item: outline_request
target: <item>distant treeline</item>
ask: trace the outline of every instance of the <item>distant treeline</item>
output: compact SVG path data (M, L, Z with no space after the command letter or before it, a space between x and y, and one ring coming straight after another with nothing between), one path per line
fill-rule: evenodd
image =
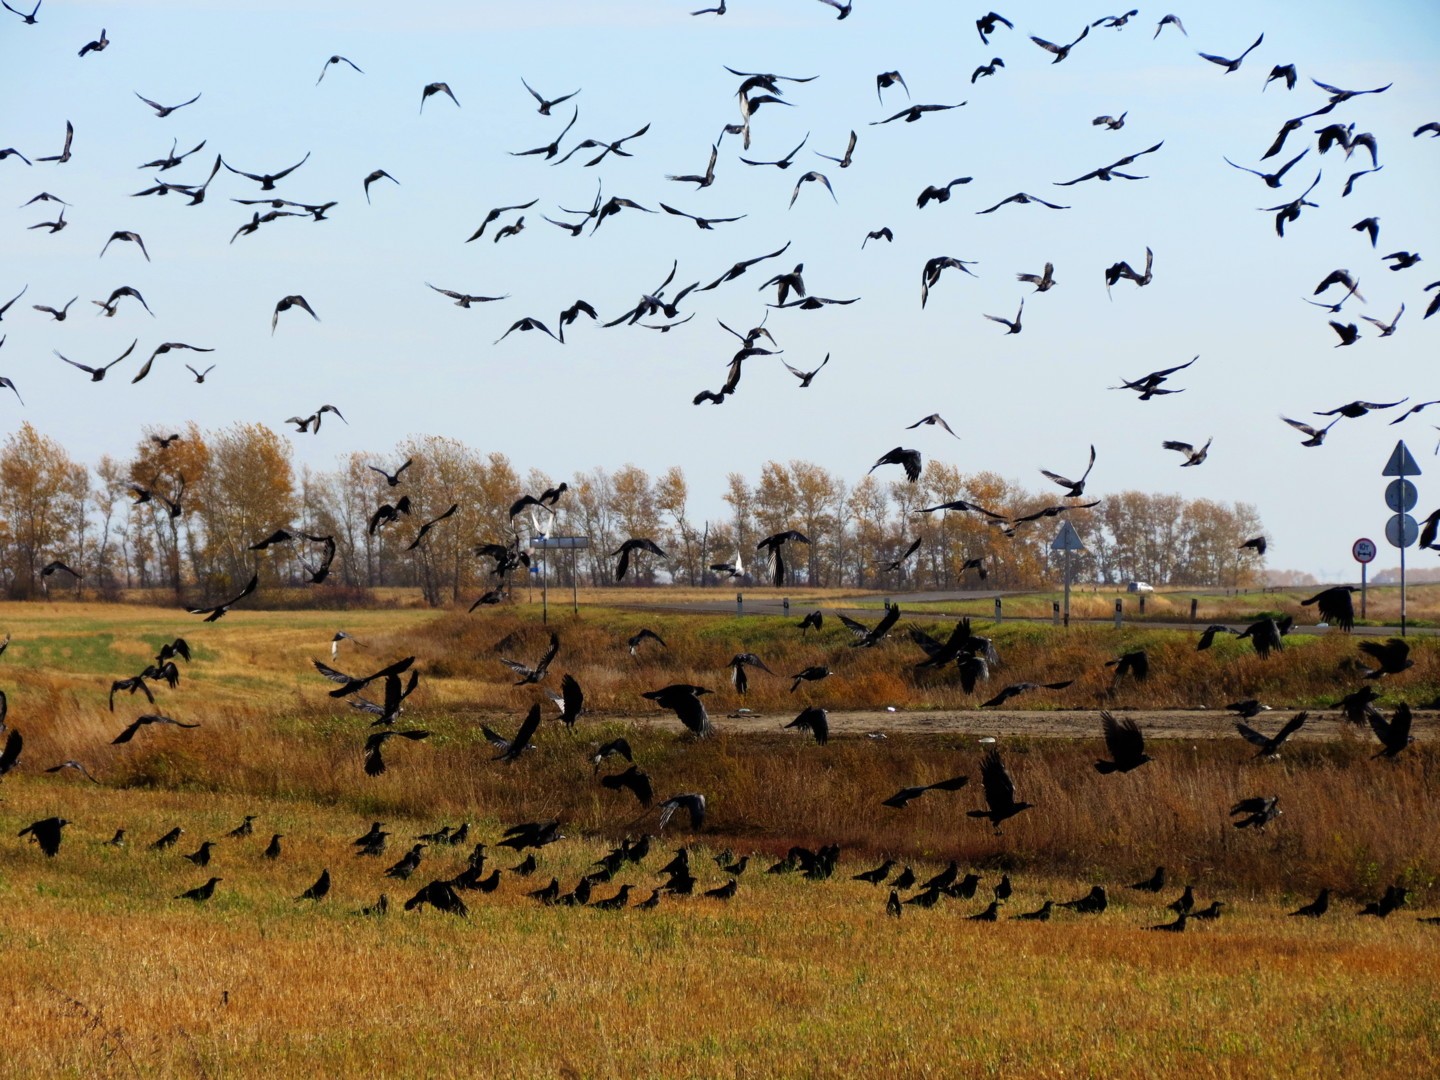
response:
M573 474L552 512L528 507L512 519L509 508L524 494L539 495L561 481L533 469L522 476L506 457L434 435L410 439L385 452L352 455L330 471L295 470L288 440L261 424L240 424L204 433L192 423L178 430L147 430L128 461L104 456L93 469L72 460L61 445L25 424L0 446L0 572L11 599L74 588L103 597L127 588L167 588L178 594L219 594L259 573L263 587L359 592L381 586L418 586L432 605L469 599L496 587L492 560L474 554L478 544L528 544L536 524L553 536L588 536L590 547L574 553L574 570L581 585L600 586L615 582L615 549L632 536L654 539L668 557L637 555L624 584L766 583L770 572L755 544L769 535L794 528L812 541L788 546L789 581L818 587L949 588L979 584L977 569L962 570L967 560L982 560L988 588L1031 588L1059 582L1064 558L1049 549L1061 522L1069 520L1087 547L1072 557L1075 579L1115 584L1137 579L1155 585L1245 585L1259 582L1264 560L1236 545L1264 531L1254 507L1132 491L1100 496L1100 504L1013 527L978 512L919 510L962 499L1010 519L1066 503L1058 490L1030 491L991 473L966 473L932 459L914 484L867 475L853 484L811 462L767 462L756 479L730 473L723 498L730 511L722 520L697 520L689 505L686 477L677 466L653 475L633 465ZM323 585L304 585L321 558L323 545L303 539L254 552L250 546L282 528L334 539L336 556ZM378 508L409 499L409 511L392 523L370 527ZM571 554L555 554L548 572L553 585L571 582ZM411 549L421 525L454 505L459 509ZM64 570L42 574L57 559L82 577L78 584ZM408 460L394 487L373 465L393 475ZM739 577L710 567L735 563ZM891 568L918 538L915 554Z

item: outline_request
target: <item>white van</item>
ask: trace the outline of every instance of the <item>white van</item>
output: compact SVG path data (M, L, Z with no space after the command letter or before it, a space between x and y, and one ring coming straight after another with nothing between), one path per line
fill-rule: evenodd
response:
M1127 586L1127 592L1134 594L1144 594L1153 593L1154 589L1152 585L1138 581L1130 581Z

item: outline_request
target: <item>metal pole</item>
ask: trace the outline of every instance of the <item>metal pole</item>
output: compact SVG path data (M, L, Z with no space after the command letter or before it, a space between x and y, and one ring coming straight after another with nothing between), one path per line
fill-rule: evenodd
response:
M1190 613L1189 620L1192 625L1195 622L1197 617L1198 602L1198 598L1192 598L1190 604Z
M548 556L543 555L543 551L547 550L542 547L542 624L548 624Z
M578 615L578 578L576 549L572 547L571 552L572 594L572 604L573 614Z
M1407 607L1406 600L1406 570L1405 547L1400 547L1400 633L1402 638L1406 636Z
M1052 603L1052 621L1053 625L1060 625L1060 603L1057 601Z
M1002 622L1002 601L1000 597L994 598L994 620L997 625Z
M1115 612L1114 616L1115 628L1119 630L1122 626L1123 614L1123 599L1117 598L1115 602Z
M1367 579L1368 563L1361 563L1362 584L1361 587L1361 619L1366 618L1367 612Z
M1064 625L1068 628L1070 620L1070 602L1072 575L1072 553L1068 546L1065 552L1064 575Z

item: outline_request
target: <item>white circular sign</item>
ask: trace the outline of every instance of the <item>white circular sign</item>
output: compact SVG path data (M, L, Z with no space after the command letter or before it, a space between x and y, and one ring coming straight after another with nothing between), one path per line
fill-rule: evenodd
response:
M1393 546L1399 548L1407 548L1416 542L1419 530L1418 525L1414 518L1408 514L1402 513L1397 513L1388 520L1385 527L1386 540Z
M1366 563L1373 561L1377 553L1376 543L1367 538L1360 538L1352 545L1352 555L1357 562Z

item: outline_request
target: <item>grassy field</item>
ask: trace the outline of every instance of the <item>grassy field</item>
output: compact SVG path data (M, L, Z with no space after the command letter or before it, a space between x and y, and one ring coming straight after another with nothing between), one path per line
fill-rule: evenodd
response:
M563 644L548 683L573 672L592 710L572 731L547 723L518 763L495 763L480 722L511 734L538 691L515 682L493 649L533 663L549 639L532 612L235 612L213 625L161 608L0 605L0 626L15 636L0 665L11 725L27 738L21 766L0 782L0 947L6 957L0 1055L12 1075L201 1077L294 1075L591 1077L830 1076L1240 1077L1428 1074L1440 1067L1440 1003L1433 991L1440 930L1413 917L1440 911L1440 749L1421 741L1394 762L1376 761L1368 732L1296 743L1268 762L1214 721L1147 747L1156 761L1129 775L1098 776L1101 741L1005 738L1000 745L1020 797L1037 805L995 832L965 814L980 804L976 737L948 734L838 737L826 747L780 727L804 705L975 709L956 684L909 670L920 654L905 638L857 650L844 630L804 636L780 620L590 610L551 622ZM990 684L1077 674L1077 686L1032 703L1147 708L1224 702L1256 692L1278 707L1255 725L1276 730L1285 704L1321 705L1358 685L1354 643L1337 634L1300 640L1266 662L1230 640L1198 655L1187 632L1004 624L994 632L1005 663ZM601 899L628 882L643 900L670 848L689 842L702 891L728 880L706 856L722 848L754 857L733 901L668 897L652 912L546 908L523 896L556 875L567 890L613 842L657 829L631 795L600 788L587 755L598 741L625 735L661 797L685 790L708 794L711 821L697 837L677 818L646 863L595 889ZM504 875L495 894L466 893L468 919L398 908L420 885L462 869L467 848L433 847L408 883L381 874L422 832L465 821L499 868L520 861L495 845L506 823L560 817L570 839L542 849L534 878ZM359 673L411 654L423 678L399 725L432 731L427 741L387 746L388 773L368 778L359 767L370 718L333 699L309 664L342 627L367 646L343 645L338 667ZM886 918L885 891L849 878L889 857L928 876L953 859L984 876L978 896ZM195 651L175 690L159 685L155 710L202 727L145 730L124 747L108 741L149 704L124 695L107 711L109 680L133 674L178 633ZM1059 912L1050 924L971 922L1003 873L1016 884L1006 917L1105 884L1113 902L1101 917ZM697 743L637 692L676 682L707 684L720 736ZM788 681L755 672L747 699L730 690L723 664L739 649L758 652L781 675L826 662L838 675L790 694ZM1185 883L1229 906L1222 918L1178 934L1146 933ZM792 845L840 844L840 871L828 882L762 872ZM1435 643L1417 639L1414 669L1380 683L1386 702L1435 695ZM1228 805L1251 795L1278 795L1285 813L1264 832L1230 828ZM1103 661L1143 645L1156 674L1109 697ZM54 860L14 835L29 822L58 813L73 821ZM963 774L972 783L894 811L878 804L900 787ZM1392 882L1411 889L1411 906L1382 921L1354 914ZM726 734L724 715L741 704L775 718L770 734ZM357 858L350 842L378 819L394 834L385 859ZM1317 921L1283 917L1325 886L1336 890L1331 914ZM1174 886L1156 897L1122 888L1164 864ZM102 782L40 771L69 757L84 761ZM333 892L320 904L293 900L328 867ZM224 878L207 904L172 899L212 875ZM623 641L643 625L667 639L632 656ZM179 856L216 840L214 864L202 870ZM171 852L148 851L148 843L176 825L186 832ZM357 915L384 891L394 906L384 919ZM224 839L245 814L257 814L254 837ZM259 856L273 832L286 834L279 861ZM128 845L103 844L124 826Z

